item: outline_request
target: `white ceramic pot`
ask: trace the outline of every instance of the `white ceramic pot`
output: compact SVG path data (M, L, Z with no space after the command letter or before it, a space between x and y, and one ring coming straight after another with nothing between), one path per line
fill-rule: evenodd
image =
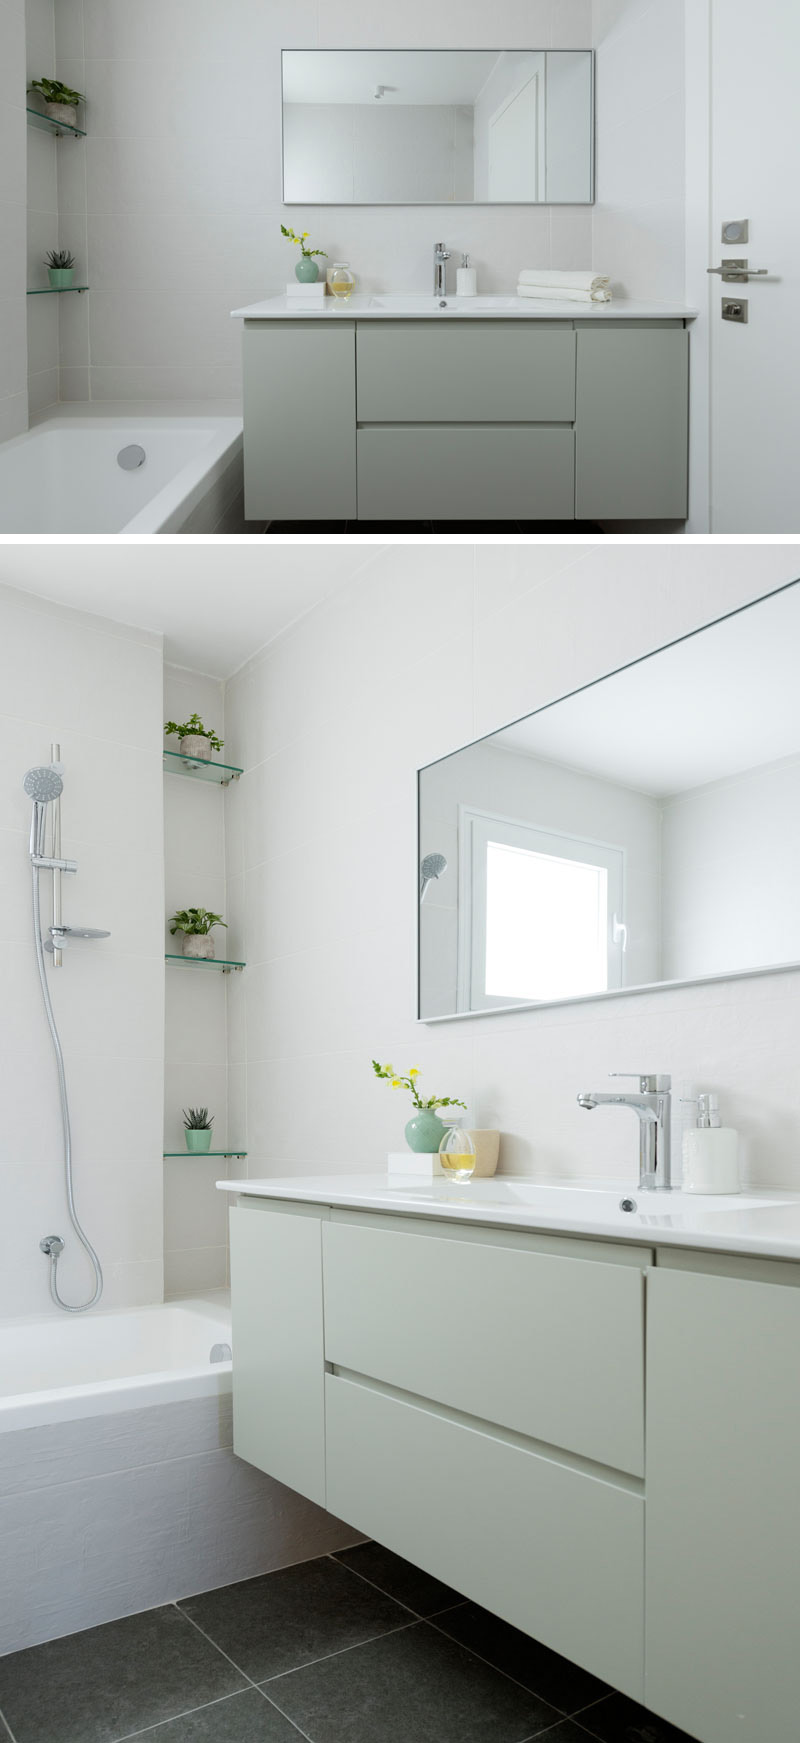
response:
M54 102L46 102L46 114L55 122L74 127L78 126L77 109L73 106L67 104Z
M195 734L180 738L179 743L180 754L189 758L211 760L212 753L209 741L204 736Z
M183 954L188 957L210 960L215 959L215 945L211 934L183 934Z

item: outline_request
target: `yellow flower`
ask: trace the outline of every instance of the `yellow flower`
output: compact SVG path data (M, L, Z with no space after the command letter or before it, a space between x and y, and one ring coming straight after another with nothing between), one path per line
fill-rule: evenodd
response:
M401 1080L395 1077L391 1081L391 1087L396 1088L402 1087Z
M420 1074L420 1068L416 1067L412 1067L409 1071L409 1077L413 1079Z
M303 240L308 239L308 237L309 233L305 232L306 233L302 233L302 238Z

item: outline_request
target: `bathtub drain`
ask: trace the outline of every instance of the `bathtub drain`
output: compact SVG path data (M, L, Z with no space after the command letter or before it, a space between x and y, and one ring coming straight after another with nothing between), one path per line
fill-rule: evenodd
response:
M120 450L117 456L117 463L123 470L136 470L144 464L146 457L145 449L137 444L130 444Z
M219 1342L212 1345L209 1357L209 1363L214 1364L232 1360L232 1350L229 1343Z

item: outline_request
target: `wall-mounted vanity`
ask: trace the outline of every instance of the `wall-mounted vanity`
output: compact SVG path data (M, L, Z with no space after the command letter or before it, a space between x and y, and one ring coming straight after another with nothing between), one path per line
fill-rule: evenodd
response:
M453 296L460 225L454 208L506 207L518 238L517 272L542 265L541 252L527 243L519 209L548 205L590 208L594 198L594 57L591 50L495 50L286 50L283 55L283 197L287 206L430 206L431 264L413 295L357 294L342 307L273 297L233 312L244 321L245 499L248 519L586 521L685 520L688 510L688 356L691 309L668 303L537 301L513 295ZM450 285L432 287L435 237L450 238ZM357 269L368 284L371 262L362 257Z

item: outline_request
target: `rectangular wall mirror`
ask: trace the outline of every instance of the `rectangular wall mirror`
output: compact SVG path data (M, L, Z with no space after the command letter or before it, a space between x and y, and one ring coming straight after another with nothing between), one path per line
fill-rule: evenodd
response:
M358 50L282 51L283 138L283 199L286 204L585 204L593 201L593 51L589 51L528 50Z
M554 1003L800 965L800 581L793 584L419 771L419 1012L423 1020Z

